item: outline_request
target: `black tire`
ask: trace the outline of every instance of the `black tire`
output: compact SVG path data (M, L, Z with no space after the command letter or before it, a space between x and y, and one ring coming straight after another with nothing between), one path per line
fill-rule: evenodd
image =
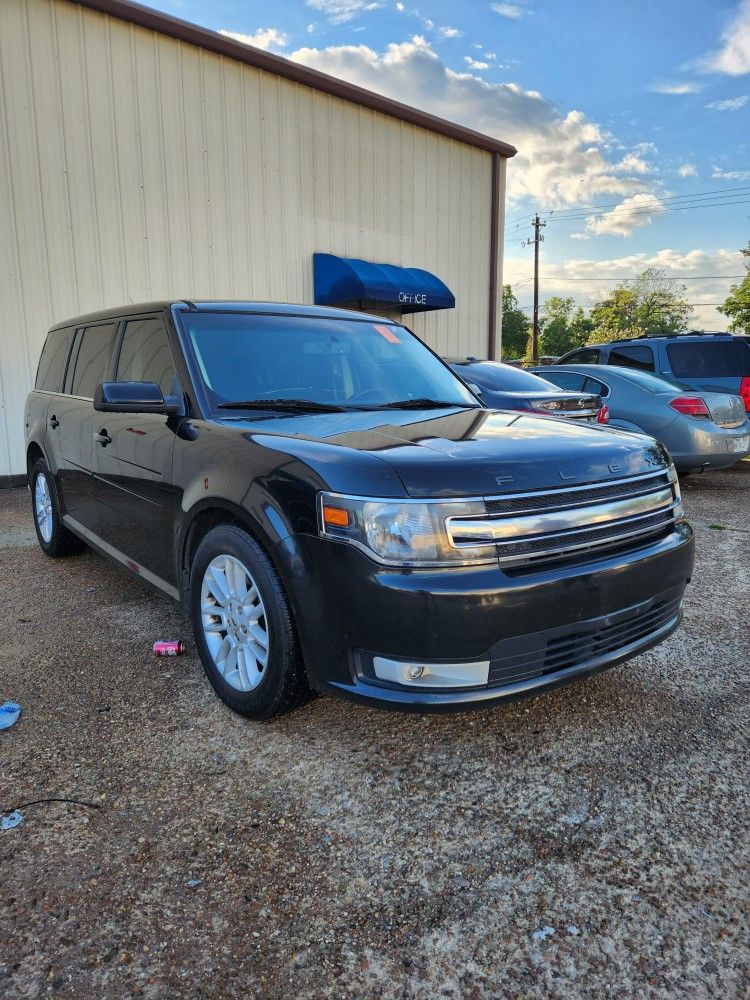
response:
M31 491L32 512L37 538L42 551L51 558L61 558L80 552L85 546L83 542L67 528L62 524L55 480L45 460L40 457L33 464L29 477L29 483ZM42 535L36 513L35 499L37 483L40 476L44 476L48 487L51 509L51 535L48 541Z
M208 679L221 700L236 713L257 720L264 720L286 713L309 699L312 694L309 686L289 603L280 580L268 556L253 538L241 528L231 525L221 525L209 531L198 546L190 571L190 612L197 648ZM240 561L252 577L265 608L264 621L269 640L268 658L259 684L250 691L242 691L227 682L217 666L207 644L202 625L201 590L205 572L212 560L221 555L228 555Z

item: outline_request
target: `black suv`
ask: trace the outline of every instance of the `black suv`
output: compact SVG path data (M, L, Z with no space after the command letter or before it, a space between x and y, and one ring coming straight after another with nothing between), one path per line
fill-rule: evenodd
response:
M676 626L693 562L693 533L683 517L675 471L664 449L648 437L486 408L439 358L403 326L372 316L332 309L272 304L170 301L93 314L61 324L49 332L25 411L29 482L39 544L53 558L71 552L83 541L188 607L201 660L216 692L234 711L264 719L298 704L315 688L381 705L418 709L460 708L536 692L611 665L664 639Z
M750 339L742 335L686 333L659 337L645 337L587 346L568 353L559 359L555 364L604 364L633 368L665 376L685 384L710 391L729 392L742 397L746 410L750 413Z

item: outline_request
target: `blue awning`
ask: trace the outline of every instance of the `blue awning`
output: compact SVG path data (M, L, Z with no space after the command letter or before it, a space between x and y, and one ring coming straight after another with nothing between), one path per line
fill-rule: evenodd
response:
M407 313L455 307L455 297L445 284L436 276L425 270L371 262L358 259L344 258L324 253L315 253L313 257L315 305L340 305L348 303L384 303L397 306Z

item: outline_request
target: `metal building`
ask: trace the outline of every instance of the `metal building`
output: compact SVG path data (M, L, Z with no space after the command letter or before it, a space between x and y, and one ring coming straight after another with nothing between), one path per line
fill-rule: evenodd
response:
M0 0L0 478L24 473L22 411L47 327L70 316L123 303L173 297L265 299L297 302L334 301L391 315L406 312L405 321L434 348L453 354L495 355L499 332L506 158L515 154L512 146L209 31L124 0Z

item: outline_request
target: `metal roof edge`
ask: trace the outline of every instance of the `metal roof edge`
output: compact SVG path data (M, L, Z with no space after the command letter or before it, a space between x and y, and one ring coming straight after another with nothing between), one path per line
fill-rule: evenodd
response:
M258 69L283 77L298 83L480 149L509 158L518 152L514 146L469 128L457 124L295 62L291 60L239 42L218 33L130 0L72 0L79 5L239 61Z

